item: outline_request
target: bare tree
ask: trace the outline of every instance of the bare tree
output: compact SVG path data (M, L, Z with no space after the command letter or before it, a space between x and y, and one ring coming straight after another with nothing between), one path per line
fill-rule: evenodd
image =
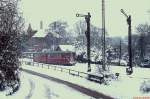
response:
M75 32L77 36L76 39L76 43L77 47L85 47L87 43L85 42L87 42L86 39L85 30L86 32L86 25L85 21L77 21L79 22L75 23L74 28L74 32ZM102 30L99 28L93 25L91 25L91 36L90 34L91 42L90 40L91 44L91 47L97 47L95 48L100 49L102 45L101 44L102 38L101 40L102 36L101 38L102 34Z
M76 42L76 46L78 47L82 47L86 45L86 38L85 34L86 28L86 23L83 21L78 21L78 22L74 24L74 30L77 35Z
M69 35L66 29L68 26L67 22L59 20L57 21L55 21L49 24L48 32L51 33L52 33L51 37L51 41L52 40L56 42L56 40L58 44L63 44L67 43L68 37ZM55 39L55 37L59 39L59 41L59 43L57 39ZM53 34L54 32L56 34Z
M139 46L140 57L141 59L140 58L141 62L144 58L147 52L148 48L150 44L150 39L149 41L150 33L150 25L146 24L139 24L136 29L137 29L137 31L139 34L140 35L138 44Z

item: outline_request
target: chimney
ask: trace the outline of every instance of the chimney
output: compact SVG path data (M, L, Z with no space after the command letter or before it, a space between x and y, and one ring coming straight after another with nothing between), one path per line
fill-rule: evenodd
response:
M43 21L40 21L40 29L43 29Z

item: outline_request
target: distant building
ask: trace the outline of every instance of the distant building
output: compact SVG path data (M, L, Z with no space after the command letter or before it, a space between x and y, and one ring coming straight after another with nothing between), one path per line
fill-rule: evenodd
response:
M29 42L30 46L30 49L34 49L36 51L42 51L43 49L47 49L54 50L56 45L57 47L59 44L59 40L60 42L61 36L60 35L54 32L48 32L42 29L41 29L39 30L38 30L36 34L33 35Z

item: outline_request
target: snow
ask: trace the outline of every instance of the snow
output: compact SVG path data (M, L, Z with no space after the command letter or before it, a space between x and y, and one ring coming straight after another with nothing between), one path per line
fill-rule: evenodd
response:
M26 69L32 70L40 73L44 74L61 79L67 81L77 84L84 87L89 88L113 97L116 98L122 99L126 99L141 96L150 96L150 93L143 93L140 91L140 87L143 82L149 80L150 78L150 73L148 68L139 68L137 67L133 68L134 72L132 75L126 75L126 67L115 66L111 66L110 68L111 72L115 73L119 73L120 75L118 79L117 80L113 80L109 82L109 85L106 85L93 82L88 80L84 78L82 78L75 76L69 75L69 74L65 72L55 71L54 68L47 69L47 65L43 66L44 68L39 67L35 66L37 67L30 66L23 64L23 68ZM77 70L82 72L86 72L87 70L87 64L84 64L78 63L74 66L61 66L61 67L69 69ZM95 66L96 65L92 65L92 70Z
M75 50L74 46L70 45L61 45L57 46L59 47L61 51L68 51L75 52Z
M22 72L21 75L21 87L18 92L17 92L11 96L7 96L6 97L5 92L1 92L0 95L0 99L72 99L73 96L74 98L75 99L90 99L92 98L75 90L65 85L56 83L56 82L51 81L34 75L31 75L27 73Z
M43 29L39 29L35 35L32 37L39 37L44 38L47 34L45 30Z
M50 33L56 38L62 38L59 34L55 32L48 32L47 30L43 29L39 29L35 35L33 35L33 37L37 37L44 38L48 35L50 34L48 33Z

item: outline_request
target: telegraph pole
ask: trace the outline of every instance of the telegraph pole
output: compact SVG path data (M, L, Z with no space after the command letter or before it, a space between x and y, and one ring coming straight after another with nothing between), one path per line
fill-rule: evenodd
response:
M102 67L105 72L106 68L106 61L105 56L106 58L105 50L106 50L105 37L105 2L106 1L102 0Z
M90 56L90 20L91 16L89 12L87 15L80 14L76 14L76 17L85 17L85 18L87 25L87 31L85 33L87 40L87 54L88 64L88 68L87 72L91 72L91 68L90 63L91 63Z
M129 61L129 68L126 68L127 75L128 73L129 75L133 73L133 69L132 66L133 68L132 63L132 44L131 46L132 41L131 28L131 15L128 16L124 11L125 10L121 9L121 13L123 13L127 19L128 29L128 47Z
M121 58L122 54L121 56L122 52L122 44L121 46L122 42L120 38L119 50L120 51L119 56L119 65L121 65L121 59L122 57Z

